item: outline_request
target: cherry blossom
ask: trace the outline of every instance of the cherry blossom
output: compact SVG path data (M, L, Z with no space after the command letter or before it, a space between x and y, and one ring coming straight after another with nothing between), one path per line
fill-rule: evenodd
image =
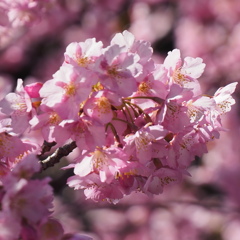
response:
M0 104L1 112L11 117L12 121L11 125L13 129L13 132L20 134L24 132L29 126L29 121L34 114L34 110L32 107L32 103L30 97L24 88L22 79L18 79L17 87L16 89L16 93L11 93L7 94L5 98L1 100Z
M109 148L105 150L103 149L98 148L93 152L89 154L84 155L82 159L76 160L80 162L76 164L74 168L74 173L82 178L92 172L98 173L100 178L101 183L102 182L111 183L117 173L121 173L121 169L126 167L127 165L126 161L127 157L125 153L120 149L116 148Z
M213 96L215 101L217 105L217 111L221 114L223 114L231 110L231 106L236 103L235 102L235 101L231 95L235 91L237 83L236 82L234 83L228 84L228 85L219 89L215 92L214 96Z
M98 91L93 93L89 99L88 97L88 99L84 105L83 109L85 114L90 117L98 121L103 124L107 123L111 121L113 117L112 105L117 107L117 106L121 105L121 101L119 97L117 95L112 92L105 90L101 91Z
M64 54L65 58L65 62L72 65L78 67L80 72L82 68L88 68L86 69L92 68L90 67L95 65L94 64L100 55L101 57L103 44L102 42L96 42L96 38L91 38L93 39L88 39L84 42L82 42L76 43L78 42L71 43L67 46L66 51ZM95 68L93 66L93 71L94 69Z
M74 117L74 113L76 114L79 104L83 102L87 98L91 91L92 87L95 83L92 79L93 79L89 72L78 74L71 65L64 65L53 75L53 79L46 82L45 83L40 90L39 94L43 99L41 105L42 107L45 106L52 108L62 116L66 118L70 117Z
M199 90L199 84L197 80L202 74L204 70L205 66L205 64L203 63L201 58L198 58L186 57L182 60L179 49L174 49L174 50L168 53L168 55L164 61L164 65L167 70L168 68L168 74L170 78L171 83L175 83L185 87L186 88L190 88L194 89L194 92L197 91L196 94L200 93L196 90Z
M140 59L138 55L127 52L122 48L117 45L111 45L105 49L104 53L100 56L96 62L96 67L98 70L99 77L102 85L108 89L117 93L121 96L128 96L135 91L137 87L136 78L142 71L142 66L138 63L139 59Z

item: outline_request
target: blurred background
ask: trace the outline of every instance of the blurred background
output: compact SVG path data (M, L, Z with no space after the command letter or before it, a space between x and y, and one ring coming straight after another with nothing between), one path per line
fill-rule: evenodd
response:
M0 98L10 91L14 90L17 78L22 78L26 83L50 80L52 75L59 68L63 61L63 54L67 45L72 42L79 42L94 37L99 41L103 41L104 45L108 45L113 35L126 29L133 33L137 39L141 39L151 42L154 52L154 61L162 63L168 52L178 47L181 51L182 56L201 57L206 65L206 69L200 81L204 93L212 95L219 87L240 80L240 0L234 0L64 0L24 1L28 2L42 2L30 8L19 8L20 0L3 0L0 4ZM229 130L221 133L221 138L208 145L209 153L200 158L196 158L189 170L191 177L186 177L181 184L167 188L162 195L151 199L140 193L131 195L123 199L116 205L86 201L82 191L74 191L66 186L66 179L71 175L71 171L59 170L67 163L63 160L55 167L47 170L43 175L51 175L56 196L54 204L55 216L62 222L66 232L86 232L97 240L240 240L240 149L239 144L240 128L239 93L239 85L235 94L236 104L228 115L223 117L223 126Z

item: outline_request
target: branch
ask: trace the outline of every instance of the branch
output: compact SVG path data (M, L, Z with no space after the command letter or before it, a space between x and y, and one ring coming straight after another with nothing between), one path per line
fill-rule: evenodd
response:
M64 147L59 147L54 153L45 159L41 161L40 162L42 166L42 170L46 170L48 168L53 166L57 163L60 162L61 158L69 155L77 146L75 141L74 141L70 143L63 146Z
M40 157L45 154L45 153L50 151L52 147L56 145L58 143L54 142L48 142L44 140L44 142L41 148L42 148L42 150L40 154L37 156Z

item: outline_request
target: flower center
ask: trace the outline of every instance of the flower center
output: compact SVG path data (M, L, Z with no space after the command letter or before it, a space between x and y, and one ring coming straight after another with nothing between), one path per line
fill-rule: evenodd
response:
M26 114L27 110L27 106L24 99L20 96L18 96L12 104L11 106L14 111L13 114L16 116L22 116Z
M57 125L61 122L61 118L59 116L56 112L54 112L50 114L49 119L49 124L52 125Z
M110 75L112 77L120 78L119 72L117 68L117 66L113 66L109 68L108 68L107 72L109 76Z
M87 65L91 63L91 60L87 57L77 57L76 55L76 61L79 66L83 67L87 67Z
M185 85L183 84L189 82L189 80L186 75L182 73L180 68L176 69L173 73L172 77L174 82L182 86Z
M175 179L168 176L165 177L161 178L160 177L161 184L162 186L170 184L172 182L177 181Z
M221 114L223 114L227 112L230 108L231 106L231 102L230 102L226 100L224 101L223 101L217 104L217 105L221 111Z
M67 85L64 87L66 95L71 96L75 95L76 93L76 88L74 84L72 83L68 85Z
M134 176L138 174L138 171L135 169L131 169L131 170L124 172L120 173L122 172L117 171L115 174L115 179L120 179L118 178L124 179L125 177L128 178L131 176Z
M142 82L138 87L138 91L145 94L148 94L151 88L151 86L149 82Z
M135 140L137 150L147 150L147 147L151 141L154 141L155 139L153 135L147 132L143 131L138 131L137 136Z
M101 151L100 150L96 150L93 154L93 165L96 169L101 170L105 164L106 165L107 165L107 161L108 163L106 155Z
M104 89L104 86L99 82L97 83L96 84L92 86L92 91L96 91L94 92L100 91Z
M109 113L111 109L111 105L109 101L106 97L100 97L97 101L97 107L99 112L104 113Z

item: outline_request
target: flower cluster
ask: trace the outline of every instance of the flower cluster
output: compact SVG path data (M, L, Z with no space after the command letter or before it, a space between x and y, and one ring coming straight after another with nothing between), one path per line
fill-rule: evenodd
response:
M221 123L221 115L229 111L235 102L231 95L235 90L237 83L232 83L220 89L212 96L204 95L201 90L198 79L203 73L205 66L201 58L186 57L182 60L179 49L171 50L162 64L155 64L152 58L152 48L148 42L137 40L128 30L115 35L112 39L110 45L104 48L102 42L97 42L95 38L88 39L84 42L73 42L66 49L64 62L58 71L54 74L52 79L47 81L43 84L35 83L23 87L22 80L19 79L16 93L9 93L0 103L1 112L7 116L1 120L2 128L1 139L6 138L9 142L8 146L16 145L22 145L26 148L34 148L16 137L29 131L41 131L43 139L47 142L56 142L59 147L70 141L74 141L79 151L78 155L67 168L74 168L74 176L69 178L67 184L75 189L84 189L85 196L95 201L106 200L110 202L115 202L134 191L139 191L151 196L163 192L163 187L180 182L184 174L188 174L187 169L195 157L207 152L207 143L219 137L219 131L223 130ZM5 165L9 165L11 155L18 156L20 152L14 154L2 143L0 147L6 149L2 152L9 155ZM23 149L21 146L15 149Z

